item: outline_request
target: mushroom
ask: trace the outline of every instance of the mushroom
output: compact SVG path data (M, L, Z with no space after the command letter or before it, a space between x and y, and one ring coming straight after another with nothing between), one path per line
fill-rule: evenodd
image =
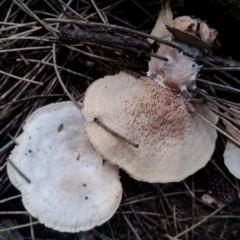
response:
M167 61L163 61L152 57L149 63L149 71L147 72L147 76L154 80L159 84L165 87L171 88L171 89L184 91L188 89L194 90L196 87L195 81L197 74L200 70L201 66L198 65L194 60L189 57L185 56L176 49L166 45L161 44L156 54L164 57L168 59Z
M210 30L206 23L205 23L199 19L192 19L191 17L187 16L180 16L182 17L175 18L173 22L174 22L173 26L183 32L187 32L199 37L204 41L208 41L208 40L210 36Z
M110 162L117 165L122 168L137 180L153 183L158 182L164 183L181 181L201 168L207 163L213 152L217 135L216 130L194 114L187 111L183 98L175 92L161 86L155 82L147 78L138 79L124 72L118 74L113 76L107 76L94 82L87 90L84 99L82 113L85 121L86 131L93 146ZM205 107L201 105L195 104L196 111L215 125L218 119L216 115ZM97 122L99 122L135 144L130 144L101 127Z
M79 109L71 102L60 102L62 103L51 104L36 110L27 120L23 128L24 131L16 140L18 144L11 153L7 167L8 176L13 185L21 191L23 203L28 212L46 226L62 232L75 232L88 230L105 222L112 217L119 205L122 193L122 189L119 177L118 168L103 161L102 156L96 152L88 140L84 130L82 117Z
M226 143L224 154L224 162L229 171L237 178L240 179L240 150L239 146L238 146L230 140L228 139ZM239 142L240 142L240 130L236 131L231 125L225 122L225 126L227 131Z
M201 66L198 65L193 58L188 57L178 50L168 46L164 44L160 44L156 54L161 56L167 58L167 62L154 57L153 56L149 62L149 69L147 73L147 76L156 81L161 85L176 90L184 91L187 90L195 90L196 86L195 81L197 74L200 70ZM200 39L201 44L209 46L204 42L211 43L216 39L217 33L214 29L210 29L204 22L199 19L193 19L187 16L183 16L177 18L173 20L173 29L178 29L183 33L180 34L182 41L184 38L185 42L180 42L172 39L170 31L168 36L162 39L179 47L185 52L189 54L194 57L204 55L201 51L195 47L192 47L186 44L191 38L190 42L195 43L197 38L193 39L192 38L191 34ZM162 24L159 21L158 24Z

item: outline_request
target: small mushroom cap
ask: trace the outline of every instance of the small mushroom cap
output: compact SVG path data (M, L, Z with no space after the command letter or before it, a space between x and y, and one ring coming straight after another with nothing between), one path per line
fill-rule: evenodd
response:
M188 112L181 96L170 90L160 86L155 82L149 79L137 79L127 73L121 72L114 76L107 76L94 82L87 90L84 100L84 106L82 111L86 127L86 131L92 144L106 159L122 168L137 180L148 182L173 182L182 180L204 166L210 158L213 152L217 135L216 130L201 119L195 115ZM140 145L136 148L108 132L94 122L94 118L96 118L108 127L124 137ZM217 116L202 105L195 105L197 112L215 124L218 120Z
M205 23L198 19L192 19L191 17L187 16L182 16L177 18L176 19L175 17L173 26L183 32L187 32L192 34L196 36L199 35L203 41L208 41L208 40L210 36L210 30L206 23Z
M240 148L234 143L231 140L227 140L224 153L224 162L228 169L236 178L240 179ZM229 133L239 142L240 142L240 135L233 127L226 123L225 124L226 128Z
M178 50L163 44L161 44L156 54L167 58L169 61L165 61L152 57L149 63L149 70L147 74L149 77L157 82L161 85L175 90L180 90L182 91L187 89L188 87L195 86L195 81L197 73L199 72L201 67L192 59L183 55L183 54L178 52Z
M181 17L179 17L175 19L174 20L174 27L184 32L189 32L196 36L200 37L202 40L210 44L213 43L216 38L218 34L218 32L214 29L209 27L205 22L200 19L193 19L189 17L185 16ZM192 26L190 29L189 26L192 25Z
M82 117L79 109L71 102L60 102L62 103L51 104L38 109L28 118L24 127L24 132L16 139L19 144L14 149L9 157L19 170L29 178L32 183L27 183L15 170L8 162L7 171L12 184L21 191L23 203L26 208L32 216L38 218L39 222L44 224L49 227L62 232L75 232L88 230L103 223L112 217L118 206L121 199L122 189L118 173L118 168L106 162L104 164L101 156L97 153L88 140L84 130Z

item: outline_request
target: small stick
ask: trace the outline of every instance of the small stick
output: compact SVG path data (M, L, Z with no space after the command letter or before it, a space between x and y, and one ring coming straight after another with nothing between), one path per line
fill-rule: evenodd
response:
M81 77L86 78L90 80L94 80L94 79L86 75L73 71L67 68L62 67L58 65L57 64L57 68L58 68L64 71L77 75ZM42 64L54 67L54 64L41 60L33 59L25 59L30 62ZM16 61L22 61L22 59L18 58L17 57Z
M108 127L99 120L96 118L94 118L94 122L96 123L104 129L113 135L126 142L136 148L140 147L139 146L139 145L124 137L119 134Z
M173 221L174 223L175 233L178 234L177 224L176 215L176 206L174 203L172 210L173 208Z
M31 28L34 26L31 26L36 24L36 22L28 22L30 23L18 24L16 23L10 24L9 23L10 27L7 27L0 29L0 32L6 31L17 28L22 27L31 27ZM0 22L1 25L6 25L2 23L4 22Z
M180 237L184 235L186 233L194 229L202 224L207 220L212 217L226 206L226 204L221 207L217 209L207 216L195 224L193 225L189 228L180 233L174 237L171 237L172 240L176 240Z
M212 86L216 86L220 88L226 89L232 91L240 93L240 90L236 88L228 86L227 86L220 84L215 83L201 79L197 78L196 80L199 82L201 82L212 85Z
M15 141L13 142L17 145L19 145L19 143L15 140L14 136L13 138L10 134L7 134L8 137L13 141Z
M235 107L240 107L239 103L232 102L221 98L216 98L218 97L211 96L212 99L218 101L216 102L220 102L226 105L226 106Z
M31 225L39 224L39 222L37 221L34 222L26 224L24 224L12 227L1 229L0 228L0 232L11 231L12 230L21 228L30 226Z
M61 0L58 0L58 2L59 2L67 9L74 14L76 14L74 15L81 19L85 21L87 20L82 16L82 15L75 11L65 3Z
M66 87L63 82L57 67L56 52L56 45L57 44L53 43L53 50L52 52L53 56L53 60L55 72L57 76L57 78L59 81L59 82L63 89L66 94L75 105L81 110L81 108L80 103L76 102L72 95L71 95Z
M26 182L30 184L31 182L29 178L27 177L26 176L26 175L22 173L16 165L9 159L7 159L8 162L15 170Z
M1 155L14 144L14 141L13 140L11 141L6 144L1 148L0 149L0 155ZM1 172L1 168L0 166L0 170Z
M69 49L73 50L77 52L93 58L101 60L110 62L115 63L119 63L119 61L109 58L96 55L89 53L74 47L67 45L63 44L62 46L63 46Z
M50 42L52 41L53 42L57 40L54 38L41 37L27 36L18 36L20 37L16 36L17 37L13 36L12 37L4 38L3 37L0 41L1 43L10 41L11 40L35 40L39 41Z
M196 198L195 195L186 183L184 180L183 183L187 190L191 196L192 198Z
M106 21L101 13L98 8L94 1L95 0L91 0L92 3L99 16L103 22L104 23L106 24Z
M27 215L30 214L26 211L0 211L0 215Z
M133 29L136 29L136 27L130 23L125 21L124 20L117 17L113 14L109 13L108 12L108 16L114 19L115 19L121 23L122 23L129 27Z
M2 25L5 25L10 26L8 25L12 26L23 27L25 26L36 25L36 22L32 22L22 23L18 23L6 22L0 21L1 26ZM4 30L7 28L2 29Z
M126 50L130 50L135 52L139 52L135 49L141 49L141 51L147 50L148 53L150 50L150 45L144 41L136 38L137 37L132 37L124 38L120 36L111 35L111 34L103 32L99 32L99 30L98 29L86 30L74 30L64 29L64 28L59 31L58 39L59 39L61 43L86 43L99 44L113 47L117 49Z
M117 6L125 0L120 0L116 2L116 0L114 3L107 6L101 9L98 10L101 12L103 12L109 9L112 9ZM93 18L96 14L97 16L97 12L94 12L90 14L85 17L85 20L88 21L88 19ZM109 17L111 15L109 11L108 14ZM90 3L88 3L89 5L90 7Z
M163 199L164 200L163 203L167 205L169 211L172 211L172 208L164 193L161 188L159 184L156 184L157 191L159 192L159 198Z
M97 239L106 240L111 240L113 239L109 238L96 230L93 229L91 232L95 235L93 236L97 236L99 238Z
M127 218L125 214L123 214L123 216L126 222L134 234L137 240L141 240L140 236L138 234L135 229L132 225L128 218Z
M196 90L198 94L199 92L199 94L210 102L211 102L219 108L225 111L231 116L237 118L235 119L240 119L240 117L237 115L232 113L229 109L229 108L223 106L212 99L211 98L211 97L206 94L202 91L198 89Z
M6 161L1 167L0 165L0 172L6 167L7 163Z
M222 57L211 55L213 56L209 56L205 58L210 62L212 62L216 64L220 64L224 66L240 66L240 62L234 61L236 60L231 59L227 58L229 59L220 58Z
M10 74L0 70L0 74L6 75L13 78L24 81L36 84L43 85L43 84L44 83L35 81L28 79L19 77L15 75Z
M132 0L130 1L134 2L135 5L139 8L150 18L155 22L156 22L156 20L151 13L148 12L145 7L141 6L138 2L139 1Z
M8 102L4 105L3 106L3 107L9 105L15 104L21 102L27 101L39 98L51 98L56 97L54 98L59 97L66 97L66 94L51 94L49 95L35 95L28 97L20 99L18 99L15 101ZM1 149L0 147L0 155L1 153L2 147Z
M213 75L214 79L218 80L220 82L226 86L231 86L231 85L219 77L214 74Z
M240 192L240 191L237 187L237 186L233 184L231 180L230 180L219 166L212 160L211 161L211 162L218 170L222 175L231 185L239 194Z
M55 34L56 29L53 28L47 24L41 19L33 12L31 10L26 4L18 0L13 0L16 5L28 15L33 18L38 22L52 34L52 35L56 37L56 32Z
M121 214L133 214L135 213L141 215L146 215L158 217L164 217L164 215L159 213L151 212L136 211L134 213L131 211L116 211L116 213Z
M152 197L147 197L142 199L138 199L134 200L134 199L130 201L124 202L120 204L120 207L125 206L126 206L137 203L142 202L144 202L158 199L158 196L150 196Z
M161 56L157 54L149 53L148 55L155 58L165 61L169 61L167 60L169 59L163 56Z
M234 77L228 73L224 71L221 70L220 72L227 77L231 79L237 83L240 84L240 80L235 77ZM198 58L201 62L209 66L213 67L217 67L217 66L211 63L205 59L203 58Z
M207 71L222 71L220 70L226 71L224 70L231 71L240 71L240 67L204 67L200 70Z
M203 120L213 127L218 131L221 133L236 144L236 145L240 147L240 143L230 135L229 134L225 132L214 124L212 123L204 117L195 111L191 112L196 115Z
M31 238L33 240L35 240L35 236L33 226L32 222L33 224L32 217L29 213L29 220L31 224L30 226Z
M13 200L21 197L23 195L20 194L12 197L11 197L1 200L0 199L0 204Z
M160 38L153 36L149 34L134 30L131 29L126 27L122 27L117 25L106 24L93 22L87 22L74 20L72 19L47 18L43 20L49 22L51 22L56 23L54 22L63 23L70 23L82 26L93 27L100 27L117 30L120 31L132 34L137 34L137 35L145 38L149 38L174 48L180 50L178 51L183 51L181 47L177 46L177 45L167 41L163 40Z
M232 122L237 125L240 126L240 123L236 120L230 117L230 116L223 113L212 107L207 104L204 104L205 106L218 115L220 119L222 119L225 123L225 120L228 124L229 122L230 121L232 123ZM239 130L240 129L236 130L237 128L236 129L234 125L234 129L238 132ZM229 121L228 121L226 120L230 120ZM233 126L232 124L230 125ZM240 132L239 133L240 135Z
M0 50L0 53L17 52L15 51L28 51L39 50L46 49L50 49L53 47L49 46L41 46L39 47L34 47L18 48L8 49Z

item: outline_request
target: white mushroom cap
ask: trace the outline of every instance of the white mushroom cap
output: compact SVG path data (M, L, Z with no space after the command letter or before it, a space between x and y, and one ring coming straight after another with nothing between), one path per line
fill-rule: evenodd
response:
M224 162L228 169L236 178L240 179L240 149L237 145L232 142L228 140L225 147L224 156Z
M201 66L200 66L192 59L178 52L178 50L163 44L161 44L156 54L167 58L169 61L163 61L159 59L152 57L149 63L149 70L147 74L149 77L157 82L161 85L175 90L180 90L182 91L188 88L195 89L195 81L197 74L200 70Z
M229 140L227 140L224 153L224 162L228 169L236 178L240 179L240 149L236 144ZM226 123L225 124L226 128L229 133L239 142L240 142L240 135L233 127Z
M17 139L19 145L14 148L9 158L18 168L18 169L30 179L31 183L27 183L8 162L7 171L11 182L21 191L23 203L25 207L31 215L37 218L40 222L53 229L64 232L75 232L88 230L103 223L112 217L118 206L121 199L122 189L118 173L118 168L107 163L103 163L102 157L97 153L88 140L84 130L82 117L79 109L71 102L60 102L62 103L51 104L37 110L28 118L24 127L24 131Z
M90 141L93 145L106 159L122 168L137 180L149 182L171 182L180 181L204 166L210 158L213 152L217 135L216 130L195 115L188 112L181 96L170 90L162 87L152 80L146 79L137 79L127 73L121 72L114 76L107 76L93 83L87 90L84 101L84 105L82 112L85 121L86 129ZM100 126L95 123L95 118L117 133L139 145L140 147L136 148L108 132ZM197 112L215 124L218 120L217 116L201 105L195 105Z

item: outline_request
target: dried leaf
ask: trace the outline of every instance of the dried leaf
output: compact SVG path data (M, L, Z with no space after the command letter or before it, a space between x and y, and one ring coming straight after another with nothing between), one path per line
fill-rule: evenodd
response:
M170 1L172 0L162 0L162 8L160 12L156 23L151 33L151 35L155 36L159 38L163 38L164 37L172 35L169 33L164 25L167 25L172 26L173 22L173 17L170 5ZM148 39L148 42L152 44L153 42L153 40L152 39Z
M194 47L202 51L204 51L209 50L210 46L208 43L195 36L185 32L183 32L175 28L171 27L167 25L166 24L166 29L172 34L175 40L183 43L186 44L191 47Z

